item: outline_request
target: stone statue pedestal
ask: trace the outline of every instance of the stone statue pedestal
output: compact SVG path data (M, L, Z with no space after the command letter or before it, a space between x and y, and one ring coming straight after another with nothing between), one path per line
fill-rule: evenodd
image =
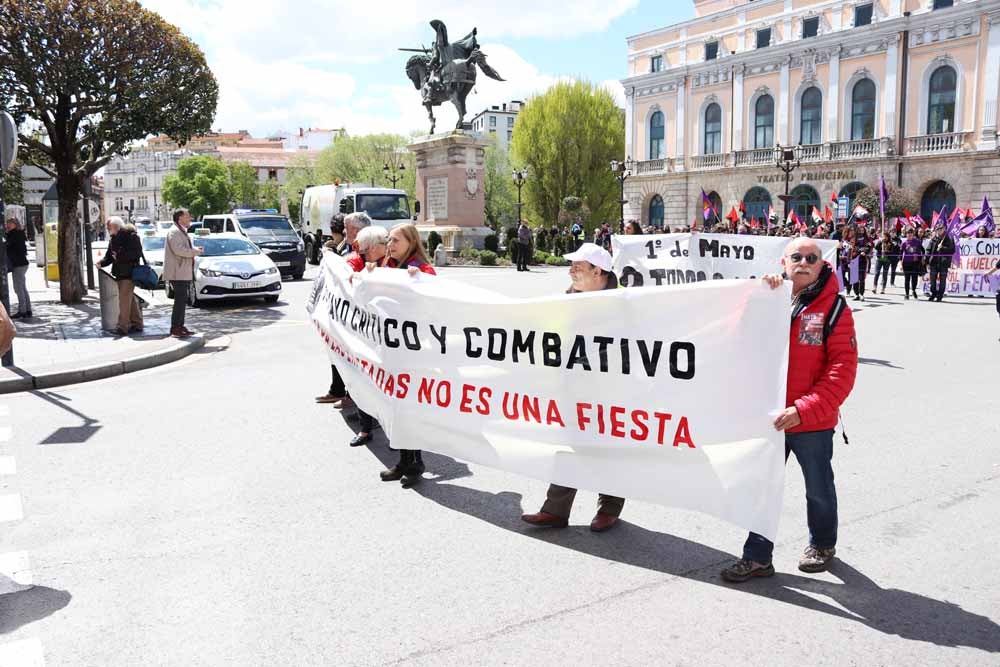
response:
M451 251L459 251L464 247L483 248L484 239L493 232L485 223L485 148L490 142L469 133L457 130L418 138L407 147L415 154L416 172L416 199L422 206L417 218L417 226L424 241L432 230L441 236L444 246Z

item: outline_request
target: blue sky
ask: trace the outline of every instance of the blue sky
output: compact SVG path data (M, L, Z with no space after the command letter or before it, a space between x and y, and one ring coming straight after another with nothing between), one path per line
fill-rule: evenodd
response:
M572 4L539 0L422 0L420 7L412 0L374 0L365 4L352 0L209 0L142 0L142 4L162 15L202 47L220 85L220 99L214 128L229 131L245 129L258 136L305 127L346 128L349 133L427 131L426 115L402 69L408 55L395 49L430 44L434 34L428 24L433 17L445 20L452 38L461 37L475 25L479 30L479 40L491 63L508 82L500 83L480 77L476 93L469 96L470 115L490 105L528 97L564 77L583 77L606 86L621 100L620 80L626 71L625 37L693 17L693 5L685 0L575 0ZM456 117L449 104L438 109L439 130L453 125Z

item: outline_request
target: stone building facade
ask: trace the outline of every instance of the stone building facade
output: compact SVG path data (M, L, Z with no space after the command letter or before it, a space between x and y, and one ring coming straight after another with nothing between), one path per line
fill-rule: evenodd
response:
M831 204L831 195L852 197L862 186L885 182L915 191L924 214L945 206L978 207L984 195L1000 200L1000 161L997 138L997 102L1000 95L1000 0L694 0L696 19L628 38L628 77L623 80L626 96L626 151L633 162L631 178L626 182L627 216L653 225L686 225L700 215L702 189L720 205L720 216L743 200L750 216L760 217L771 205L781 216L786 182L776 165L776 146L792 147L800 164L790 181L791 206L801 214Z

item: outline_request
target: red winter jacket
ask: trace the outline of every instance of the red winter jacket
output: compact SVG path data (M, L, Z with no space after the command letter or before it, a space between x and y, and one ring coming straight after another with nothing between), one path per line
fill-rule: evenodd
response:
M793 319L791 324L786 406L796 406L801 420L801 425L786 430L792 433L818 431L837 428L839 409L852 390L856 376L858 356L853 317L850 307L846 305L824 345L824 325L839 291L839 284L829 264L825 265L816 284L805 289L793 304Z

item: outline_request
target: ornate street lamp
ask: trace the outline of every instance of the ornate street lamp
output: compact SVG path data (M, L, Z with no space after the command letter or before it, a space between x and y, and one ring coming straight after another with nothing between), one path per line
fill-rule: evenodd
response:
M517 210L518 217L517 220L519 227L522 221L522 209L523 205L522 200L522 189L528 176L528 168L527 167L520 169L515 169L512 173L513 181L518 193Z
M623 229L624 225L624 207L627 201L624 197L624 183L631 174L634 163L630 157L626 157L625 161L612 160L610 163L610 169L620 184L620 213L619 230Z
M400 162L398 164L394 161L392 165L388 163L384 163L383 172L387 179L391 181L393 188L396 188L398 181L402 179L401 172L405 170L405 165Z
M794 170L801 166L801 146L789 147L782 147L779 143L775 148L775 159L777 168L783 172L785 176L785 191L783 195L779 195L779 199L783 200L784 206L783 222L788 219L790 203L791 197L789 193L791 175Z

